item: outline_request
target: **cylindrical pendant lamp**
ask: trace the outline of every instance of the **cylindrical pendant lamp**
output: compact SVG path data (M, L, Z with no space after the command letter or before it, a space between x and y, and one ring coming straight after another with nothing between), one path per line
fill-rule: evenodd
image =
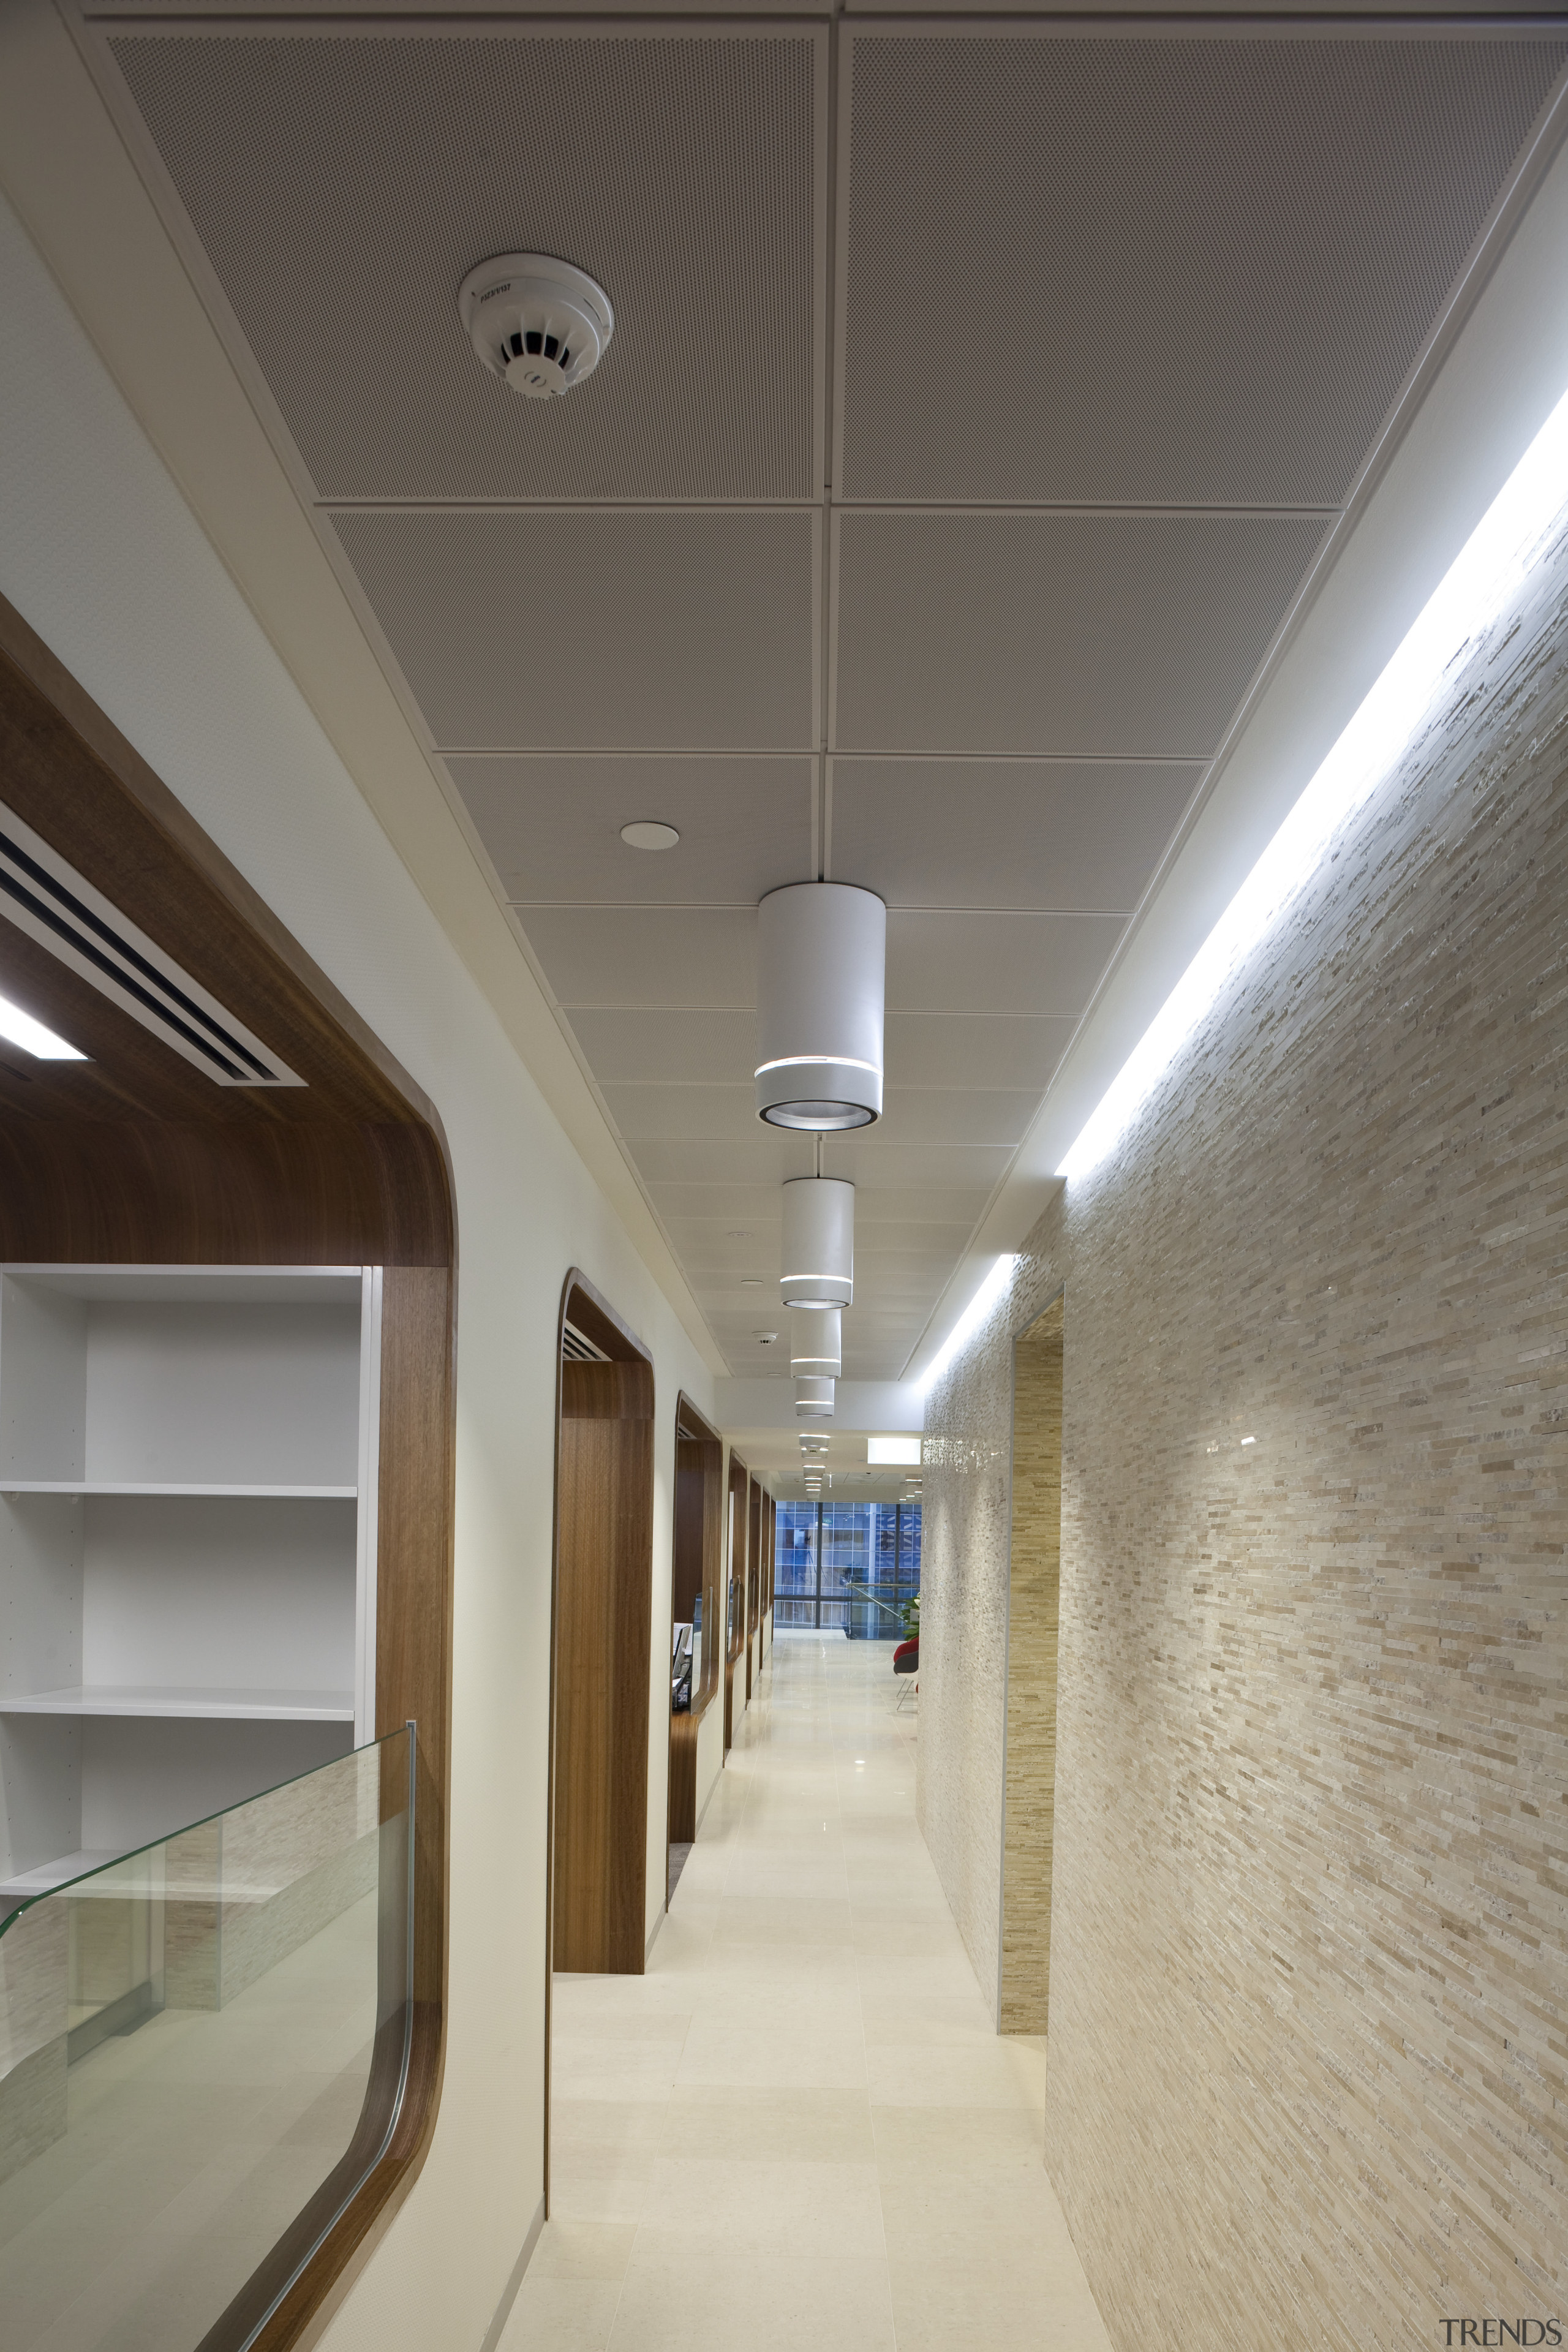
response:
M853 1303L854 1185L845 1181L823 1178L800 1178L784 1182L782 1192L781 1294L784 1306L814 1308L841 1307Z
M835 1410L835 1380L824 1377L797 1378L795 1384L795 1409L797 1417L832 1417Z
M886 908L879 897L857 887L837 883L804 883L779 888L763 898L759 908L756 1100L759 1117L776 1126L821 1132L858 1128L878 1119L882 1109Z
M838 1378L841 1371L842 1348L842 1308L817 1309L795 1307L791 1309L791 1371L795 1376Z

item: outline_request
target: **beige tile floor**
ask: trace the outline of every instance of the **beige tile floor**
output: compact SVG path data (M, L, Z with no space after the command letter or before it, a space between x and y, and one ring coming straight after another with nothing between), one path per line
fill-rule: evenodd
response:
M509 2352L950 2352L973 2345L993 2352L1110 2352L1107 2337L1042 2162L1044 2043L995 2035L914 1818L914 1716L895 1711L899 1693L883 1644L779 1641L755 1693L643 1978L557 1978L554 1997L552 2210L500 2343Z

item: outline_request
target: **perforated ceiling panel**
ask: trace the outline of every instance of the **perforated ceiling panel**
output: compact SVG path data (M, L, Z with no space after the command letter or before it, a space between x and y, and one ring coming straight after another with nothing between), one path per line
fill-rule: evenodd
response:
M539 908L530 911L526 929L558 999L568 1008L598 1006L751 1012L755 1003L755 913L752 910L671 908Z
M369 33L337 36L117 33L111 49L320 496L354 499L809 498L816 402L814 188L817 33L722 29L654 34ZM468 269L489 255L519 250L555 254L588 270L611 294L616 331L602 366L569 401L526 404L481 369L456 319L456 291Z
M547 984L733 1370L788 1371L753 1334L777 1324L779 1183L814 1169L814 1139L760 1126L752 1094L757 899L817 873L877 889L889 902L886 1117L871 1131L825 1139L823 1168L858 1185L857 1300L844 1336L849 1377L898 1377L987 1206L1376 441L1508 189L1568 52L1563 26L989 21L533 19L345 0L346 18L300 3L195 0L175 18L131 0L79 26L99 82L296 486ZM480 258L514 249L552 252L592 272L615 304L616 335L594 375L559 402L522 403L479 365L456 318L456 289ZM680 835L668 851L629 849L620 827L651 818Z
M1278 627L1324 532L1321 521L1261 517L911 513L858 509L841 518L839 569L841 630L835 740L844 749L1179 759L1210 755Z
M1325 507L1342 501L1568 54L1562 31L1305 33L1083 37L1030 28L1008 35L882 37L861 29L852 37L842 481L847 498Z
M829 839L831 877L873 889L897 907L999 906L1061 910L1131 911L1202 776L1202 766L1162 762L838 759L834 761Z
M526 511L340 511L333 519L341 540L437 744L454 749L808 749L813 740L814 516L808 511L586 510L570 516Z
M806 874L811 860L815 768L810 758L627 757L454 757L445 762L510 898L517 902L755 904L764 892ZM673 849L649 853L627 845L619 838L623 824L639 820L667 823L681 836Z

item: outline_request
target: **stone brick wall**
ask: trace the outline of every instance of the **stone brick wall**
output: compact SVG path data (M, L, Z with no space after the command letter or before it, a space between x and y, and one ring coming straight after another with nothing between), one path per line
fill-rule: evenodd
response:
M1048 2018L1061 1521L1063 1302L1060 1297L1017 1341L1015 1349L1007 1633L1006 1706L999 2022L1002 2032L1046 2034Z
M1046 2157L1109 2330L1121 2352L1439 2345L1445 2316L1568 2316L1568 564L1560 541L1521 613L1477 648L1406 756L1226 992L1112 1157L1042 1218L991 1321L931 1401L919 1779L921 1819L984 1987L997 1983L1005 1698L1009 1344L1065 1284L1062 1566Z

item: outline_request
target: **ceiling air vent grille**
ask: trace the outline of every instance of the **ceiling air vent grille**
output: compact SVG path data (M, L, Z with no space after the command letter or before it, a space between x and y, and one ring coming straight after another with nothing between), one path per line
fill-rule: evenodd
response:
M218 1085L254 1087L296 1087L305 1083L5 805L0 803L0 914L36 940Z
M597 1362L607 1362L611 1360L607 1354L572 1324L566 1321L563 1325L562 1351L564 1359L571 1361Z

